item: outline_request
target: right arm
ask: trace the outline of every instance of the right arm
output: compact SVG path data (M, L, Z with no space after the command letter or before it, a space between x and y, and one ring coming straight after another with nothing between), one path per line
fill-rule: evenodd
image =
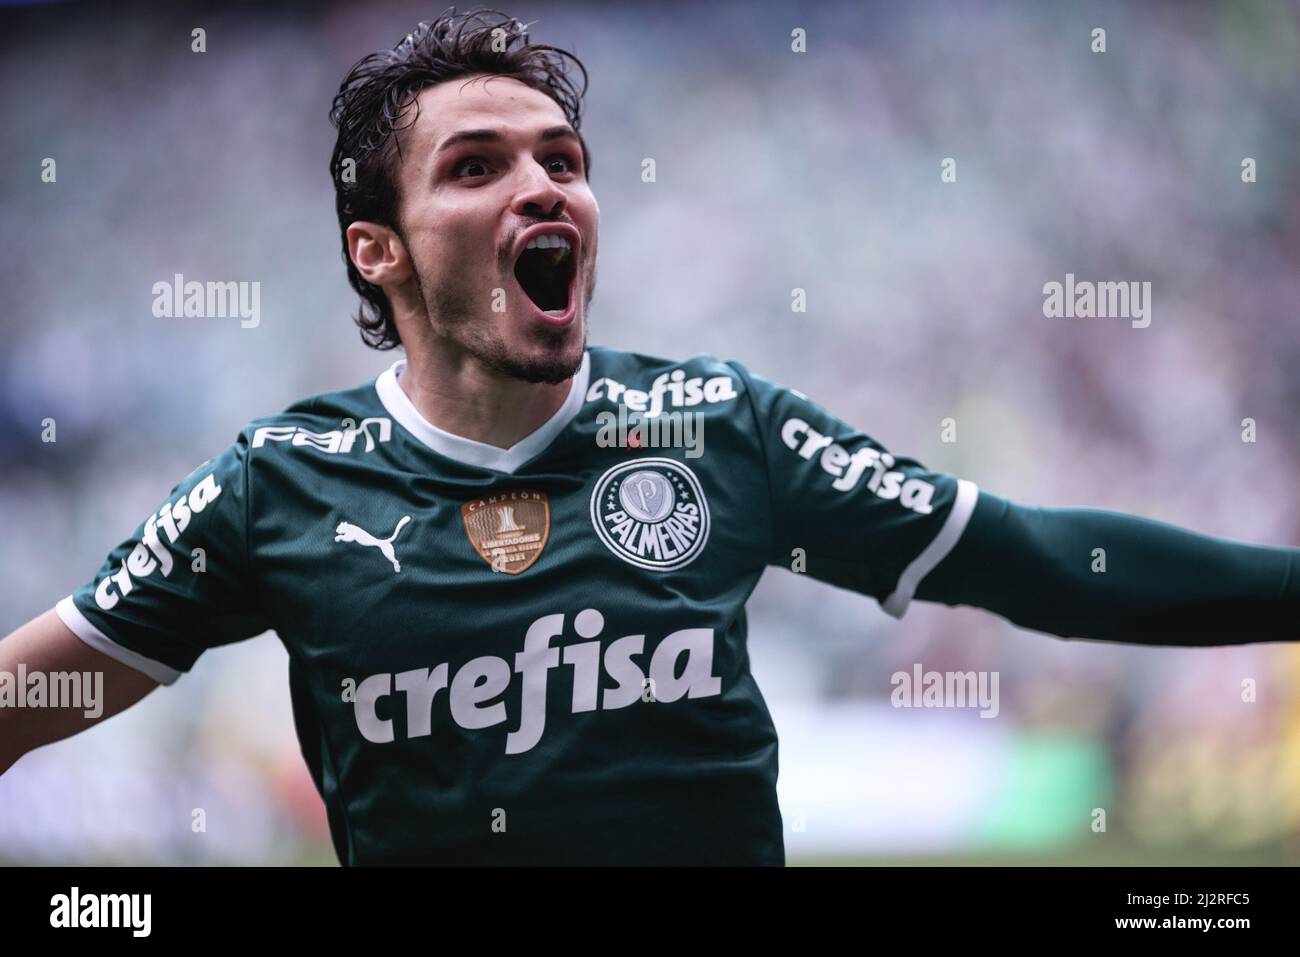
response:
M204 650L258 634L272 627L255 603L248 569L246 473L248 438L243 433L232 447L192 471L154 512L109 554L96 575L55 607L0 640L0 672L16 676L21 665L26 672L102 674L102 700L78 708L11 708L0 704L0 774L30 750L74 734L131 706L160 684L169 684L190 669Z
M66 738L126 709L157 687L158 681L94 649L77 637L51 609L16 630L0 641L0 671L17 677L20 665L25 666L26 674L64 672L103 673L101 712L91 719L85 716L86 707L54 708L0 707L0 775L26 753L40 746Z

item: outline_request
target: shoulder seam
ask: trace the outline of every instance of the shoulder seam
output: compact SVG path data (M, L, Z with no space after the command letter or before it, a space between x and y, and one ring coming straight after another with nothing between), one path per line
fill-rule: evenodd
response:
M754 401L752 382L743 366L735 360L719 360L724 365L737 373L744 384L746 401L749 407L760 452L763 478L767 491L769 520L767 528L768 532L768 541L763 565L772 564L777 538L776 529L777 517L772 489L772 479L766 442Z

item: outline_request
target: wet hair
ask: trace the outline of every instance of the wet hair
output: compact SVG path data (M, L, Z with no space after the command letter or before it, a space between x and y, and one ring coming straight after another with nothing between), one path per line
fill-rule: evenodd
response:
M352 66L332 102L329 118L339 132L329 165L336 192L336 207L349 281L363 301L355 318L365 344L377 349L391 349L401 344L391 305L382 288L365 280L348 255L347 227L357 221L375 222L400 231L396 162L400 157L399 133L415 124L419 107L412 108L420 90L448 81L479 74L510 77L550 97L562 110L580 139L585 169L590 169L590 157L580 132L582 105L587 86L586 67L573 55L557 47L529 42L526 26L498 11L480 10L458 15L453 7L432 22L423 22L392 49L371 53Z

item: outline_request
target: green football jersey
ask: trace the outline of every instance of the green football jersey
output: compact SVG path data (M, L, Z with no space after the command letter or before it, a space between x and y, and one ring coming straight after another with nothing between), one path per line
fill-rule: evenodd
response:
M591 347L562 407L538 430L507 450L454 436L423 419L398 383L401 361L365 386L307 399L245 428L233 445L189 475L106 561L95 578L57 605L62 620L86 643L168 684L208 649L274 629L288 652L295 724L305 758L326 806L336 851L344 864L449 863L784 863L783 825L776 797L778 737L749 665L745 604L766 566L773 563L876 598L895 617L958 539L976 502L976 487L897 456L801 395L708 355L677 362Z

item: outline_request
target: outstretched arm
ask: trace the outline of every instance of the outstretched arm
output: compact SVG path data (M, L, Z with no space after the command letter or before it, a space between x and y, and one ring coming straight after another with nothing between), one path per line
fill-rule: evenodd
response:
M0 671L16 677L23 665L24 674L70 672L103 673L103 699L100 713L88 718L81 707L55 708L17 708L0 706L0 775L24 754L37 747L68 737L124 710L158 686L158 681L90 647L69 630L52 609L30 621L0 641Z
M953 605L973 605L999 614L1017 625L1062 636L1156 645L1219 645L1300 639L1300 549L1246 545L1206 536L1143 518L1101 510L1029 508L981 491L968 525L954 548L918 587L917 598Z

